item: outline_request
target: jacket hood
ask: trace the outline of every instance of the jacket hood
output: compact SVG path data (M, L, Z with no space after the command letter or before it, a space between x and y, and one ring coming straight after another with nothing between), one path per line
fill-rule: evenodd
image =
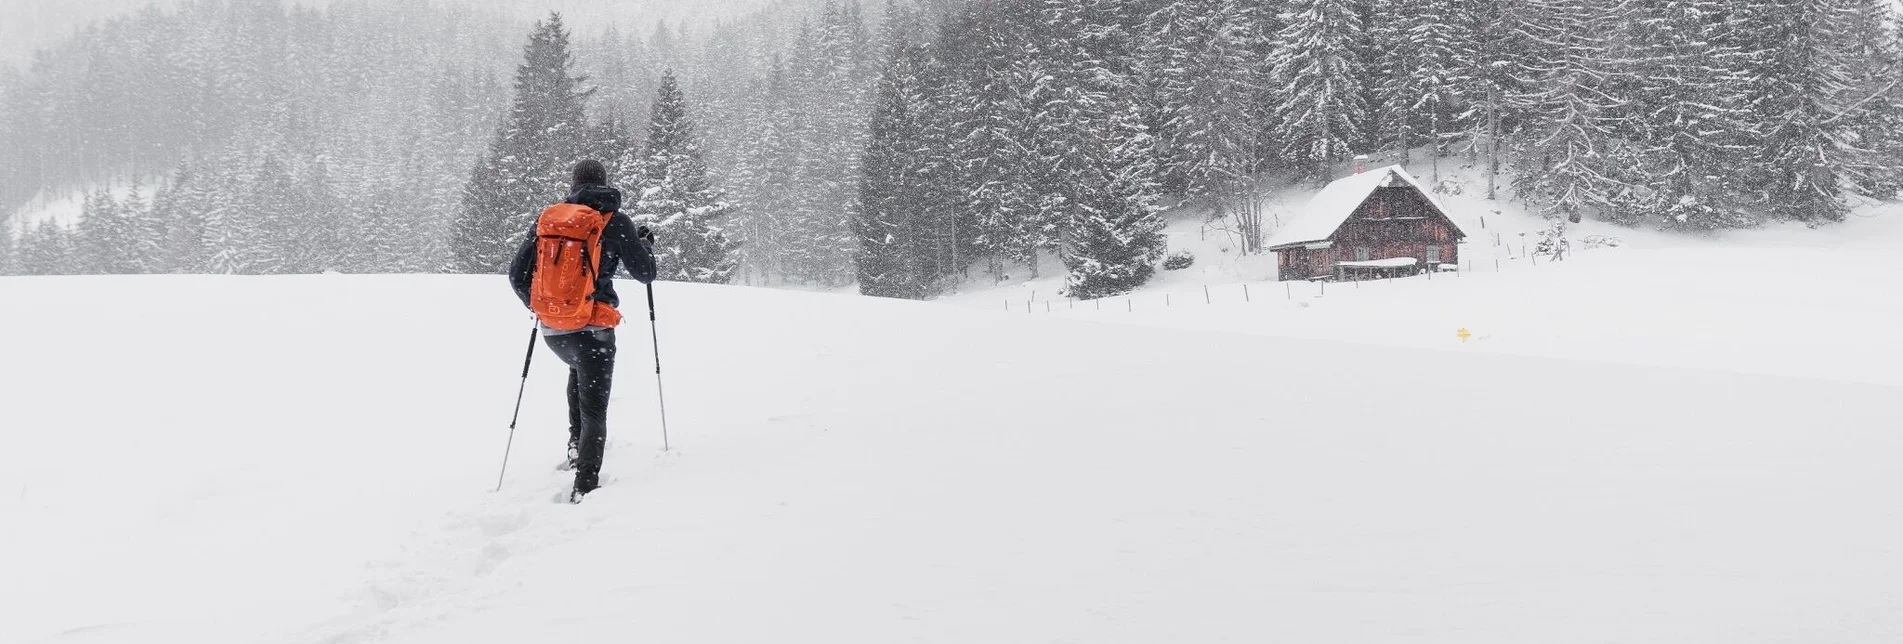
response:
M564 202L568 203L586 206L604 214L618 212L622 206L622 191L610 186L597 184L585 184L576 187Z

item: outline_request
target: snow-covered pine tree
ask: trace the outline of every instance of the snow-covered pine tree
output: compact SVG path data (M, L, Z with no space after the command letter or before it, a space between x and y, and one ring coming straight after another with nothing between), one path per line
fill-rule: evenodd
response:
M133 273L147 274L161 272L163 264L164 242L166 231L163 219L157 215L155 205L148 194L144 180L135 175L121 206L130 215L130 237L127 252L132 260L130 268Z
M133 215L104 187L84 196L79 220L76 226L74 270L82 274L131 274L137 272L137 259L128 252L133 250Z
M1608 152L1613 169L1621 169L1624 182L1642 188L1613 194L1612 205L1602 215L1614 222L1632 224L1646 222L1697 230L1749 226L1750 220L1742 211L1750 164L1738 162L1750 155L1743 142L1752 117L1745 96L1747 54L1732 40L1731 3L1720 0L1659 0L1635 3L1616 40L1625 45L1616 53L1625 72L1612 87L1624 105L1615 110L1619 141Z
M175 172L169 184L158 190L153 197L152 218L161 223L165 231L161 244L161 250L154 272L167 273L198 273L206 271L208 254L205 244L205 205L203 181L198 178L201 172L196 162L188 162Z
M1460 43L1457 52L1462 65L1457 84L1463 88L1471 107L1463 116L1471 125L1468 152L1470 161L1484 164L1487 178L1486 197L1491 200L1498 197L1498 184L1506 139L1517 128L1518 116L1507 98L1521 92L1538 67L1535 54L1545 49L1529 40L1528 25L1537 22L1537 14L1530 9L1530 0L1454 0L1455 13L1449 16L1469 27L1463 31L1471 38Z
M581 89L584 79L571 74L573 60L569 50L569 33L558 13L538 23L524 51L524 61L517 69L514 100L508 115L499 126L489 153L479 162L464 192L462 207L453 230L452 248L460 271L471 273L500 272L506 265L514 244L521 239L542 207L558 199L567 189L567 168L588 150L584 142L584 103L591 91Z
M927 161L916 153L922 146L926 92L921 79L928 58L924 48L912 45L907 33L895 33L890 61L878 86L868 146L863 156L859 204L854 212L852 229L860 247L853 260L861 293L867 296L918 299L935 295L938 278L928 245L932 228L927 205L930 195L921 166Z
M1854 190L1860 194L1881 199L1894 199L1903 189L1903 88L1897 79L1903 75L1903 51L1900 47L1895 4L1889 0L1847 0L1846 14L1850 58L1854 61L1851 69L1849 113L1845 117L1854 138L1854 147L1862 153L1855 170L1848 178Z
M29 228L21 241L20 259L21 273L27 275L67 275L79 273L77 245L73 231L47 218L34 227Z
M1461 47L1473 41L1470 24L1460 18L1458 0L1417 0L1412 2L1395 2L1387 20L1396 20L1395 41L1388 62L1392 71L1382 93L1383 123L1388 124L1388 133L1395 145L1405 150L1424 143L1433 146L1428 155L1433 183L1438 185L1440 178L1440 159L1447 136L1468 130L1470 117L1463 92Z
M630 212L638 223L651 227L657 235L655 251L660 271L659 279L707 283L729 283L735 269L735 243L727 236L728 215L732 207L709 183L700 147L700 140L685 96L671 72L664 75L651 114L647 146L639 168L639 182L634 185L634 205Z
M245 254L251 258L247 267L239 272L257 274L314 273L323 254L334 250L334 243L319 236L298 235L303 222L326 221L336 213L308 208L321 204L307 204L305 196L288 168L274 156L262 152L263 161L259 163L250 184L241 194L242 207L234 216L248 218L257 235L248 244Z
M1151 35L1144 52L1159 133L1155 137L1166 189L1210 205L1222 216L1234 216L1246 252L1259 252L1263 231L1254 178L1266 165L1261 157L1263 124L1270 117L1264 100L1268 69L1256 56L1266 35L1261 33L1245 2L1238 0L1185 0L1152 14L1144 29Z
M949 139L962 190L949 191L958 197L970 222L967 240L975 258L987 258L992 276L1002 279L1008 264L1019 264L1036 275L1036 256L1046 223L1037 219L1042 190L1030 182L1032 120L1021 100L1032 92L1033 76L1013 64L1022 55L1020 23L1033 21L1038 14L1033 0L1000 0L975 4L939 46L953 56L956 98L951 98L955 131Z
M1125 293L1148 280L1165 248L1161 219L1157 216L1159 196L1155 143L1148 134L1136 96L1139 86L1130 72L1135 54L1133 39L1117 37L1123 18L1105 2L1074 3L1068 0L1046 0L1040 5L1041 23L1049 27L1034 37L1044 73L1039 92L1024 99L1035 121L1035 165L1044 170L1038 183L1049 191L1040 204L1040 218L1058 223L1060 235L1059 254L1067 269L1066 293L1074 297L1093 298Z
M364 272L415 270L442 260L431 261L434 249L429 241L432 235L422 232L423 213L372 205L361 209L350 207L338 192L329 163L320 158L306 161L287 194L297 201L284 213L284 229L302 238L290 246L298 250L287 270L294 273L307 274L330 270ZM413 171L409 166L395 172Z
M1515 183L1520 196L1539 204L1544 215L1576 223L1611 206L1611 196L1624 188L1606 151L1614 145L1609 114L1620 103L1606 91L1620 72L1611 62L1603 35L1628 18L1626 3L1615 0L1526 0L1543 21L1528 24L1529 40L1544 44L1531 91L1509 95L1507 100L1526 116L1525 133L1518 146L1521 171Z
M21 274L18 264L18 243L12 229L12 222L8 220L0 220L0 275L17 275Z
M740 151L746 163L737 198L748 207L737 227L748 269L770 284L776 277L784 280L788 274L806 274L788 269L795 264L794 257L806 255L801 248L809 242L799 237L809 210L801 178L805 120L801 118L784 64L776 54L770 64L752 143Z
M1854 147L1854 114L1862 107L1853 103L1854 44L1849 38L1849 0L1767 0L1744 7L1741 26L1757 53L1748 97L1755 109L1756 138L1750 143L1758 153L1759 178L1766 193L1765 208L1775 217L1813 225L1844 220L1848 210L1842 198L1844 181L1854 174L1854 165L1864 152Z
M813 56L801 59L811 128L807 128L806 161L800 164L803 188L809 195L797 236L787 239L797 260L788 266L787 277L809 284L832 287L849 282L852 250L857 246L849 227L852 209L857 206L858 163L866 148L869 85L864 78L871 42L856 1L843 5L829 0L823 6L811 45Z
M1354 143L1355 148L1362 151L1393 149L1401 152L1400 163L1405 166L1411 162L1411 146L1402 143L1414 140L1416 124L1407 110L1395 110L1389 103L1391 88L1405 81L1396 75L1411 65L1408 60L1415 52L1405 45L1405 26L1403 13L1412 10L1401 0L1363 0L1360 5L1364 35L1359 50L1363 72L1360 87L1366 112L1361 127L1362 139Z
M279 256L274 253L272 231L266 229L255 210L262 204L250 190L255 187L240 177L256 177L248 168L233 166L246 162L244 158L232 154L233 165L212 166L208 175L217 178L207 182L213 186L231 186L229 190L211 189L200 205L204 210L204 238L207 254L205 268L207 273L229 275L255 275L270 272Z
M1361 84L1364 73L1360 51L1364 34L1360 8L1349 0L1291 0L1282 30L1275 37L1270 61L1275 110L1275 137L1281 144L1283 155L1303 177L1322 183L1329 177L1328 164L1354 155L1353 144L1362 138L1361 126L1367 118Z
M1103 142L1110 147L1096 165L1099 188L1081 195L1084 199L1069 211L1062 257L1067 269L1065 294L1084 300L1125 294L1149 281L1166 250L1167 240L1157 204L1159 195L1152 139L1145 130L1140 113L1133 104L1109 121Z
M934 36L925 35L921 23L919 40L934 44L920 47L930 54L919 66L923 99L917 118L919 123L915 153L919 161L918 171L923 203L918 206L926 226L921 244L930 268L927 272L936 277L937 291L956 287L960 280L967 278L974 260L982 256L976 243L977 215L968 208L967 167L957 155L958 143L965 134L965 86L959 82L958 53L948 48L960 26L959 20L945 19Z

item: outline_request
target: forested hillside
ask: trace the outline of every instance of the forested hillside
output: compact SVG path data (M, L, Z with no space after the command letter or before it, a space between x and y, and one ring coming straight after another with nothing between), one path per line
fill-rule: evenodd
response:
M0 269L15 273L489 271L538 205L559 197L563 166L583 154L607 159L647 221L660 227L670 278L825 287L856 283L868 295L932 298L976 274L1038 268L1038 256L1061 256L1075 296L1121 294L1147 281L1164 250L1160 212L1180 204L1204 206L1254 253L1267 233L1262 195L1331 178L1355 153L1393 151L1431 181L1447 163L1487 168L1491 197L1522 200L1551 217L1703 231L1791 220L1820 226L1843 219L1853 199L1894 197L1903 160L1896 18L1886 0L1271 0L925 0L919 2L786 4L706 29L548 20L534 26L469 16L420 0L302 7L273 0L206 0L108 21L0 78L0 205L83 187L93 192L76 221L16 221L0 252Z

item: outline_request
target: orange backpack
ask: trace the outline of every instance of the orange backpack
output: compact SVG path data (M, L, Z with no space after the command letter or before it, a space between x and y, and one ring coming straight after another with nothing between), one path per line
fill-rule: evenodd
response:
M574 331L590 326L615 327L621 320L621 315L614 307L593 299L601 254L601 238L610 216L582 205L558 204L544 210L537 223L536 266L531 288L531 307L543 325L555 330Z

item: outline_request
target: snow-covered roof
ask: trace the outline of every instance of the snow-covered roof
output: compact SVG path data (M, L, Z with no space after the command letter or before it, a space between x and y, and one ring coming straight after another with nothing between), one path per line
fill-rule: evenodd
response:
M1417 265L1419 260L1412 257L1401 257L1376 260L1337 262L1337 266L1355 268L1404 268Z
M1418 190L1445 216L1448 212L1444 204L1417 179L1399 165L1391 165L1342 178L1330 183L1314 196L1302 211L1276 231L1267 244L1270 249L1321 241L1330 238L1377 188L1407 184ZM1465 237L1468 233L1449 216L1448 221Z

